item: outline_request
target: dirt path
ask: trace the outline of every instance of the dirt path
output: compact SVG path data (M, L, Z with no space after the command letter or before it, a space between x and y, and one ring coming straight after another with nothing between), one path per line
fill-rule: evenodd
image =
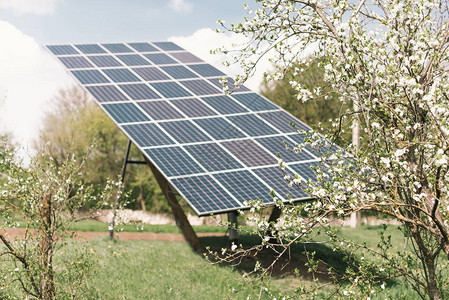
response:
M120 232L115 235L121 240L152 240L175 241L185 241L183 234L158 233L138 232ZM108 232L88 232L76 231L76 239L81 240L92 240L96 238L101 238L110 236ZM17 228L9 229L4 232L6 237L12 238L15 237L23 238L25 233L25 229ZM224 236L224 233L198 233L197 235L200 237L207 236Z

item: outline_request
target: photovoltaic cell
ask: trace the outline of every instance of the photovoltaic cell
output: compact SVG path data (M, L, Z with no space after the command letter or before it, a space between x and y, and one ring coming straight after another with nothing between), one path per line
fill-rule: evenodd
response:
M137 54L130 54L126 55L117 55L118 58L128 66L135 66L146 65L150 65L150 63L141 56Z
M211 140L202 132L190 121L185 121L177 121L160 123L161 128L162 127L173 137L180 143L188 143L208 141Z
M174 144L174 141L169 138L156 124L138 124L134 125L127 125L123 126L124 131L129 134L129 135L138 145L142 147L155 146L167 145Z
M177 83L175 82L158 82L149 84L153 87L165 97L168 98L173 98L190 96L192 95Z
M292 164L287 167L291 168L294 172L294 173L299 175L306 180L309 180L316 181L316 177L315 173L313 169L315 167L320 167L322 163L318 162L310 162L306 163L302 163Z
M178 111L171 106L168 102L164 101L150 101L146 102L139 102L138 105L148 114L154 119L157 120L180 119L184 118Z
M136 82L141 80L137 78L137 77L128 70L126 69L104 69L103 71L115 82Z
M220 81L220 78L208 78L208 81L212 83L213 85L217 87L221 90L223 90L223 85ZM233 79L229 77L225 77L227 80L227 86L231 92L235 88ZM250 91L250 89L242 85L239 88L234 91L234 93L237 93L241 92Z
M160 98L160 96L154 91L151 88L144 84L128 84L124 85L119 85L119 86L131 99L136 100L161 99Z
M164 148L146 149L145 152L153 159L155 163L166 176L176 176L192 174L200 173L204 172L202 168L180 147L168 147Z
M292 200L307 198L311 198L307 194L294 185L290 187L288 186L288 182L283 178L284 176L283 172L281 171L279 167L269 167L267 168L255 169L254 172L271 187L275 190L276 196L280 196L287 200L289 199L287 195L290 195Z
M246 201L250 201L262 199L264 203L269 203L274 201L270 195L270 189L264 185L261 181L248 171L235 171L233 172L229 172L216 174L212 175L214 177L229 191L238 199L242 202Z
M78 44L80 45L75 45L75 47L85 54L95 54L106 53L106 51L96 44Z
M170 53L170 54L181 62L184 63L190 63L199 62L203 62L201 59L192 54L188 52L172 52L174 53Z
M133 68L134 71L141 77L145 80L147 81L151 81L168 80L169 78L168 76L161 71L155 67L144 67L140 68Z
M190 68L202 76L205 77L224 76L225 74L220 71L212 66L208 64L197 64L195 65L188 65L189 69Z
M229 97L228 96L220 95L222 96L202 97L201 99L211 106L220 113L223 114L231 114L248 112L248 110Z
M218 94L222 92L216 89L216 88L209 84L204 80L187 80L185 81L180 81L180 83L186 87L196 95L202 96L203 95L207 95Z
M64 55L79 54L79 52L74 48L70 45L56 45L52 46L47 46L48 48L53 54L58 55Z
M155 53L153 54L144 54L144 56L150 60L152 62L157 65L172 64L176 64L176 61L167 55L162 53Z
M162 49L162 50L169 51L180 50L184 50L184 49L175 44L171 42L154 42L153 44Z
M186 98L188 99L183 99L173 100L172 103L173 104L189 117L193 118L195 117L199 117L216 115L216 113L205 105L199 100L195 98Z
M120 103L116 104L102 104L103 108L107 111L116 122L121 123L141 122L146 121L150 121L148 117L142 112L132 103Z
M113 53L124 53L133 52L133 50L132 50L125 45L121 43L113 43L109 44L102 44L102 46L106 48L109 51Z
M232 124L223 118L209 118L205 119L198 119L193 121L200 126L204 130L215 139L218 140L241 138L245 137L245 134L243 133Z
M92 94L97 101L102 102L123 101L125 101L129 99L114 86L110 85L105 85L103 86L90 86L86 87L88 91Z
M314 159L314 157L306 152L302 151L298 153L292 151L295 146L294 143L291 143L290 140L285 137L281 136L277 136L275 137L271 137L259 138L255 140L258 142L264 147L271 153L275 155L279 153L282 159L283 159L287 162L293 162L297 161L310 160ZM283 142L288 145L290 150L287 150Z
M223 142L221 143L224 147L228 149L230 152L247 166L250 167L268 165L272 165L277 163L277 159L271 155L251 140L235 140L237 141Z
M98 56L88 56L88 57L96 66L101 68L106 67L115 67L122 66L122 64L112 56L108 55L100 55Z
M313 147L308 144L303 147L303 148L308 151L312 154L317 156L321 156L325 154L325 153L329 151L329 147L324 145L317 144ZM293 141L293 145L291 146L296 146L296 144L301 144L303 143L305 138L305 134L301 133L297 133L299 134L288 135L288 138L292 140Z
M279 133L273 129L258 118L254 115L235 115L237 116L232 116L226 117L239 127L242 131L246 132L250 136L260 136L274 134Z
M227 192L216 183L212 177L208 175L198 176L174 179L173 183L179 190L182 195L184 195L189 202L196 210L198 214L203 215L212 213L217 211L230 210L240 207L240 204L233 200Z
M160 51L157 49L153 46L148 43L128 43L128 45L129 45L137 51L140 52L151 52Z
M202 144L186 146L185 145L185 149L202 165L209 171L214 171L229 170L243 168L244 166L237 161L224 150L218 144L212 143Z
M109 83L109 80L100 73L99 71L95 70L80 70L78 71L71 71L74 76L83 84L90 84L105 83Z
M311 130L311 128L296 118L289 114L283 111L277 111L273 112L270 112L258 114L263 118L274 126L279 130L285 133L291 133L297 130ZM291 123L295 124L294 130L290 123Z
M164 66L160 68L167 73L175 79L198 78L196 77L199 77L185 67L177 65L178 66Z
M247 107L251 110L256 111L275 110L280 109L259 95L255 93L246 93L244 94L232 94L232 97Z
M80 56L75 56L73 57L59 57L59 59L68 69L79 68L92 68L93 66L84 58Z

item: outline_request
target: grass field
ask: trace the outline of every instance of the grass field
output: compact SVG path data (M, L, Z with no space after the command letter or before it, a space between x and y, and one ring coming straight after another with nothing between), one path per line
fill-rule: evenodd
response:
M72 241L63 249L57 260L70 258L73 252L81 247L85 247L91 255L95 262L94 266L95 272L88 280L85 292L80 298L85 299L248 299L257 299L259 294L259 288L243 281L242 275L251 266L243 265L235 267L229 266L210 265L204 258L197 254L193 253L187 244L183 242L151 241L112 241L105 239L93 240L95 241L78 242ZM262 294L263 300L275 297L279 300L283 296L295 297L294 291L299 281L296 277L290 274L276 274L268 284L271 288L272 295ZM374 246L377 242L379 227L363 226L355 230L344 227L340 229L340 234ZM415 299L416 297L406 285L397 282L397 284L388 286L385 292L377 295L374 299ZM201 238L203 244L218 248L227 246L228 241L224 233L223 236ZM399 251L404 248L403 238L397 226L388 226L388 232L396 242L394 251ZM148 231L166 233L178 233L177 229L174 225L147 226ZM199 232L224 232L226 229L222 227L200 226L195 229ZM337 258L331 250L323 247L317 250L330 261L333 254L335 264L339 263ZM257 237L245 235L240 238L245 247L257 243ZM24 297L17 285L14 298L20 299ZM86 230L92 226L99 226L87 223L83 224L77 224Z

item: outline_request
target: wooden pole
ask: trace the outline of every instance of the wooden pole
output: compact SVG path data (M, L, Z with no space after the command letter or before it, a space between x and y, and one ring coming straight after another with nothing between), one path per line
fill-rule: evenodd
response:
M174 192L171 187L169 183L166 179L152 163L146 159L147 163L151 169L165 197L166 198L175 218L178 226L182 232L186 240L194 250L199 253L204 253L205 249L199 240L196 234L188 220L183 210L180 206L177 200Z

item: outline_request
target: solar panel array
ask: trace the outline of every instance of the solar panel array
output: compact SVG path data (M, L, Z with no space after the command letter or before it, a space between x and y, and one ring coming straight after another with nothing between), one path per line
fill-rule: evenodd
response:
M311 198L296 187L289 187L278 166L278 152L287 162L287 172L300 174L303 179L310 179L311 171L310 166L316 165L319 160L310 147L297 154L286 150L282 142L292 145L304 138L288 124L295 123L298 129L310 130L308 126L265 98L243 86L230 95L223 95L221 78L228 78L228 83L232 88L233 81L222 72L172 42L140 42L128 43L58 45L47 46L48 50L53 53L96 100L100 106L129 138L167 179L199 215L232 211L247 207L246 201L262 199L264 203L272 202L271 189L282 200L289 201L288 193L294 201Z

